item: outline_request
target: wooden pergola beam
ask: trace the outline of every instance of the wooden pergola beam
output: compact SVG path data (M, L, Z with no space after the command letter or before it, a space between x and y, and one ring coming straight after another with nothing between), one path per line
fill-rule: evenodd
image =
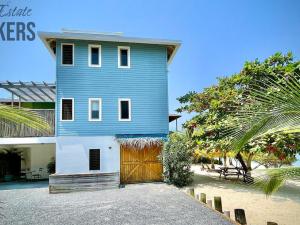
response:
M46 102L46 100L37 93L30 87L23 83L24 82L19 81L19 82L22 86L21 87L27 88L32 94L33 92L33 95L40 99L44 102Z
M12 88L14 88L21 92L29 98L33 100L34 101L36 100L27 93L18 87L16 86L18 85L15 85L12 83L8 81L7 82L8 84L12 86Z
M43 90L42 88L32 81L30 82L42 93L50 99L50 100L54 102L54 99Z

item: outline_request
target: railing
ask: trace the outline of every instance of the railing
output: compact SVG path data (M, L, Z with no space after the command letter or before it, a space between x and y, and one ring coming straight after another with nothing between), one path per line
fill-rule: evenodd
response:
M49 110L45 109L42 110L31 110L39 114L47 121L51 128L52 129L48 132L41 132L36 130L32 128L30 128L22 124L16 124L9 122L1 123L0 121L0 137L45 137L54 136L55 124L55 111L51 109Z

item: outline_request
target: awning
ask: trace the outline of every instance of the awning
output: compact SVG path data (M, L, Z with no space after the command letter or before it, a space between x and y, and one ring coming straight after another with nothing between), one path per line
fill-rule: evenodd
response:
M176 120L181 117L181 115L175 114L170 114L169 117L169 122L171 122L175 120Z

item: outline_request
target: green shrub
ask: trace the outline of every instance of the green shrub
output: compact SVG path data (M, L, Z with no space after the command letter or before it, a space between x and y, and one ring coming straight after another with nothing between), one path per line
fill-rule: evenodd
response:
M166 182L173 184L180 187L190 184L192 181L192 177L193 173L191 171L191 166L193 159L193 154L192 149L189 143L188 137L183 133L173 133L169 135L169 141L165 144L163 154L163 160L164 172L163 174Z

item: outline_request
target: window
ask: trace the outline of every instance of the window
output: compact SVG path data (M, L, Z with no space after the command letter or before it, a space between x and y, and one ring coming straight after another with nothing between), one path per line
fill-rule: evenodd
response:
M89 67L101 67L101 45L89 45Z
M102 107L102 102L101 98L89 98L89 121L101 121Z
M100 149L90 149L89 152L89 170L100 170Z
M120 46L118 48L118 68L130 68L130 47Z
M72 98L63 98L65 99L61 99L61 121L73 121L74 119L74 99Z
M61 45L61 49L62 65L66 65L73 66L74 64L74 44L70 44L62 43Z
M131 100L129 99L119 99L119 121L131 121Z

